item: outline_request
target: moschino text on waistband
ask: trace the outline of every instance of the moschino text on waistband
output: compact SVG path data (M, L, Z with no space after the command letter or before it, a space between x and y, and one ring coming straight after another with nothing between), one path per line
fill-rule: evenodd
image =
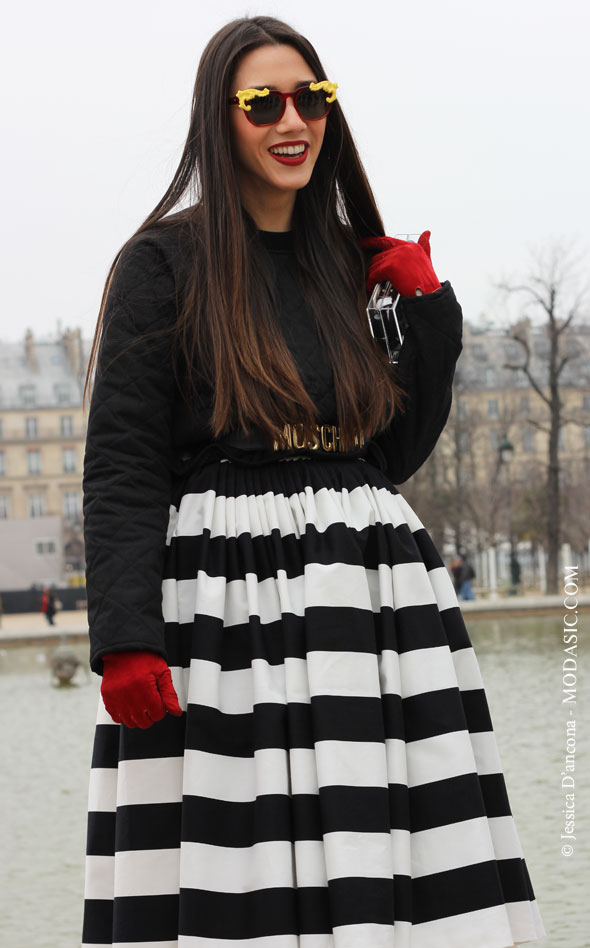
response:
M305 438L302 424L292 424L286 423L283 428L281 436L273 442L274 451L285 450L315 450L329 452L343 451L339 426L328 424L316 425L311 438ZM364 433L360 432L353 437L355 446L361 448L365 443Z

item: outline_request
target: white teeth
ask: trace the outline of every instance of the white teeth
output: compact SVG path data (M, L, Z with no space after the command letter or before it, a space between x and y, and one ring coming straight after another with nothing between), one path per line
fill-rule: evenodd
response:
M281 147L271 148L270 151L275 154L286 155L291 155L293 156L302 154L307 146L303 145L299 146L286 146Z

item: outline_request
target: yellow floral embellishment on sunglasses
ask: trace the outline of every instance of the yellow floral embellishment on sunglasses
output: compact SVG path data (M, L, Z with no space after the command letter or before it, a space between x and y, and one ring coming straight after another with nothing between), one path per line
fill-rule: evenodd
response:
M251 106L245 103L256 96L267 96L270 91L267 87L263 90L252 89L240 90L236 94L236 96L239 100L239 108L247 111L251 110Z
M237 91L236 96L239 101L239 107L246 111L251 110L251 105L245 104L250 100L257 96L262 97L269 95L271 91L267 88L260 90L251 88ZM309 90L314 91L323 90L330 94L325 101L331 104L336 98L336 90L339 84L325 80L316 83L312 81L309 85Z
M322 89L331 94L330 96L326 98L326 102L331 103L336 99L336 90L339 84L325 80L315 83L311 82L309 87L311 91L317 91Z

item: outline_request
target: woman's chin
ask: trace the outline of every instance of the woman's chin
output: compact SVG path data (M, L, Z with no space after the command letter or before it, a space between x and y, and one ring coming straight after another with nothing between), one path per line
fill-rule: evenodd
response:
M306 186L309 182L311 178L311 174L307 170L304 172L294 173L294 169L288 169L290 173L286 174L273 175L273 184L280 189L285 191L298 190Z

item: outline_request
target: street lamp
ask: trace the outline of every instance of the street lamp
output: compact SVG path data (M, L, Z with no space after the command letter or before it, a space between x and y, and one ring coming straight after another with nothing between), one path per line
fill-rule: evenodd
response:
M512 482L510 474L510 466L514 453L514 446L508 439L505 432L498 446L499 466L504 465L506 472L508 507L508 528L510 552L510 576L511 584L509 590L509 595L516 595L518 586L520 582L520 565L516 554L513 531L512 508Z
M498 446L499 460L500 458L499 464L510 464L514 453L514 447L507 437L505 433Z

